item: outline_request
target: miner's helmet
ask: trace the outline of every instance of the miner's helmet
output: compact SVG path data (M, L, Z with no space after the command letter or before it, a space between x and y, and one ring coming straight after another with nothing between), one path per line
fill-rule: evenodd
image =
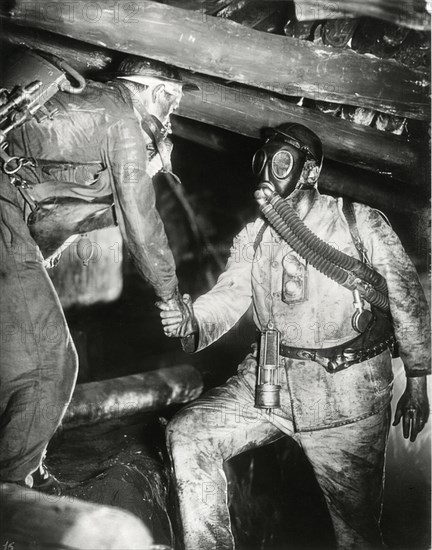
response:
M290 144L301 151L306 152L306 160L309 158L314 160L319 168L321 168L323 160L323 154L322 143L319 137L311 130L306 126L296 123L285 123L279 126L267 129L265 133L266 140L281 140Z
M200 90L198 86L192 83L184 81L179 71L174 67L158 61L150 60L137 56L129 55L121 61L115 73L115 77L127 80L148 86L156 82L163 82L181 84L183 92Z

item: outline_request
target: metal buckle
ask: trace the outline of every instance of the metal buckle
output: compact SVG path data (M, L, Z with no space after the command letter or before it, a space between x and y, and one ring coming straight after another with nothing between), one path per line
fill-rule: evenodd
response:
M315 353L304 350L303 351L302 349L297 351L297 356L299 359L303 359L315 361Z
M342 356L338 356L336 360L329 360L326 367L325 366L325 370L331 374L338 372L347 368L351 365L349 361L343 361L339 363L338 358L342 360Z
M22 169L25 159L15 156L14 157L10 157L7 161L4 162L3 166L3 170L6 174L11 176L15 174ZM17 162L17 166L14 168L10 167L11 162Z
M23 157L13 156L4 161L3 166L3 170L7 175L12 176L16 174L24 167L30 166L35 167L36 165L33 159ZM15 168L9 166L12 162L16 162L17 164Z
M320 356L315 352L311 352L306 350L300 350L297 352L297 356L299 359L310 360L316 362L322 366L326 369L328 368L329 361L327 359Z
M358 358L358 352L352 348L345 348L342 353L342 355L346 362L353 361Z

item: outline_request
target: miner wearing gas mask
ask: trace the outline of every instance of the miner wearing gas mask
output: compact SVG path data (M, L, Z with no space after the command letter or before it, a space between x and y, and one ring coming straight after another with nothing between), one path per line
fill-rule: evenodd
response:
M0 480L18 483L49 492L59 492L60 485L44 466L42 459L48 443L62 419L74 389L77 372L77 355L60 304L45 267L57 255L57 251L70 236L118 224L129 252L143 278L150 283L159 299L165 304L181 307L174 259L168 243L163 224L156 208L152 176L162 170L170 172L170 115L178 106L186 86L174 68L131 56L122 61L114 76L105 82L87 82L81 93L58 92L38 111L37 115L8 136L10 161L5 162L1 181L2 289L0 301L3 335L0 356L1 369Z
M428 308L416 271L394 232L379 212L370 207L320 194L317 185L323 158L321 141L311 130L299 124L284 124L270 130L263 147L254 155L253 168L260 181L256 196L262 215L243 229L235 239L227 265L214 288L192 303L187 295L188 316L161 306L162 322L166 335L181 337L186 351L200 351L229 331L252 304L254 320L260 335L258 349L249 354L238 368L238 373L220 387L214 388L176 414L166 431L179 503L186 550L234 548L227 503L227 484L222 466L225 461L243 451L272 442L288 434L304 449L324 495L333 523L338 549L375 548L382 545L379 523L382 501L385 448L389 432L393 374L391 359L397 348L407 375L405 391L397 406L394 425L402 421L404 437L414 441L429 417L426 378L430 368L430 337Z

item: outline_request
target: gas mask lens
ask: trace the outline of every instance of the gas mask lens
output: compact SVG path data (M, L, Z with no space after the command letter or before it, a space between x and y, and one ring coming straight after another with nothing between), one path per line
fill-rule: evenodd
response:
M273 176L281 180L287 178L293 168L294 163L294 159L291 153L287 149L278 151L272 155L269 155L264 149L260 149L255 154L252 161L252 165L253 173L257 176L259 176L268 162L270 165Z
M263 170L267 160L267 156L266 152L262 149L259 149L254 155L252 161L252 167L253 173L257 176L259 176Z
M282 180L287 178L293 168L294 160L292 155L289 151L285 150L280 150L274 154L271 160L271 168L273 173L275 177Z

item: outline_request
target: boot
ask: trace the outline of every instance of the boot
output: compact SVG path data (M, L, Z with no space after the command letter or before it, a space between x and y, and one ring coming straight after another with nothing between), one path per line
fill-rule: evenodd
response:
M51 495L62 496L62 490L68 488L68 484L63 483L58 480L54 475L50 473L43 461L42 460L39 467L36 471L31 474L33 481L32 489Z

